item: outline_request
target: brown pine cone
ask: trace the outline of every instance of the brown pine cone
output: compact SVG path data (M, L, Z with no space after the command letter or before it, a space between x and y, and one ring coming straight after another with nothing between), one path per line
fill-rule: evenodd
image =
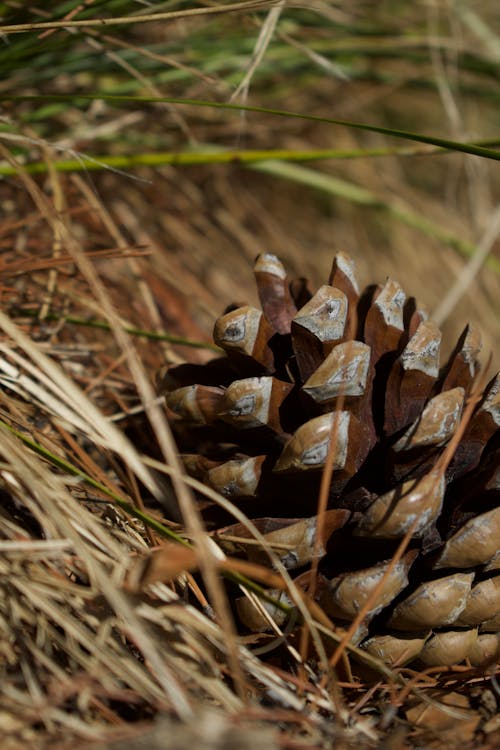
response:
M401 539L412 528L410 547L387 579L360 631L361 646L392 664L419 659L426 665L452 665L467 659L477 667L500 658L500 373L489 382L445 470L439 460L456 430L478 368L477 357L481 347L479 331L467 325L447 363L440 365L441 333L394 280L359 291L351 259L343 253L336 256L328 283L312 295L303 279L288 282L282 263L272 254L262 254L256 261L255 271L262 310L247 306L229 308L215 323L214 339L227 355L204 365L182 365L169 369L161 384L188 470L245 510L290 570L303 570L313 555L319 482L332 438L334 463L326 523L328 543L322 551L319 602L330 617L341 625L352 621L381 579ZM219 530L218 539L231 553L238 551L261 563L268 559L238 524ZM245 601L237 606L242 621L251 629L266 628L265 620ZM209 506L205 511L207 523L221 527L229 521Z

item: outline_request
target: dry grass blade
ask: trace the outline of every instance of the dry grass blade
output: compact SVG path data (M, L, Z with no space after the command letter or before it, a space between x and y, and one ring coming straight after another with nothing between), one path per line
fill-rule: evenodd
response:
M169 21L181 18L234 12L259 10L273 5L282 0L248 0L244 2L195 8L161 13L136 15L134 19L134 23L142 23L164 21ZM112 26L129 25L131 21L130 17L120 17L116 16L109 18L100 18L80 20L71 20L39 22L26 24L14 24L7 26L0 26L0 33L7 35L35 31L71 28L99 28Z
M478 244L476 251L460 273L456 281L434 312L433 317L439 325L443 323L449 316L459 301L464 295L483 266L488 256L492 251L494 246L498 239L500 232L500 207L497 207L492 216L481 240Z
M270 10L264 23L263 24L253 51L252 59L250 63L243 79L231 96L230 101L234 101L241 97L244 102L247 98L252 78L265 55L267 47L271 42L282 11L285 5L285 0L280 0L280 2Z

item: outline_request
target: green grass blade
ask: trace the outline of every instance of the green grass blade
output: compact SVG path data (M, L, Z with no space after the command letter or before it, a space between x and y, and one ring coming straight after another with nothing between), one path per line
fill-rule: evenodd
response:
M0 426L12 433L25 445L38 455L42 457L52 465L62 470L71 476L79 478L87 485L107 496L128 514L137 518L161 536L186 546L190 546L188 542L180 535L162 524L150 516L126 501L122 497L78 468L65 459L53 453L21 432L15 429L1 419Z
M174 335L163 332L158 332L127 326L122 329L127 333L131 335L156 341L163 341L192 348L208 349L222 355L222 350L214 344L210 342L197 341ZM49 320L64 321L64 323L102 330L111 331L112 329L110 325L104 321L92 319L87 319L76 316L64 316L53 313L48 313L44 320ZM14 309L11 313L13 316L36 317L38 311L18 309Z
M48 95L26 95L20 96L0 95L0 101L71 101L76 106L77 102L85 101L104 100L108 102L117 104L130 102L141 103L163 103L197 107L203 107L242 112L251 112L273 116L300 119L345 127L358 130L377 133L388 136L436 146L443 149L461 152L495 160L500 160L500 150L496 150L472 143L468 143L396 129L356 122L285 110L255 106L172 97L128 96L97 94L78 94L77 96L54 94Z
M62 159L50 165L59 172L80 172L99 171L104 169L129 170L139 166L157 167L166 165L181 166L193 166L223 164L253 164L269 160L293 162L307 162L334 159L351 159L392 155L411 155L422 153L410 147L401 149L381 148L340 150L336 149L308 150L262 149L258 150L216 150L203 148L193 151L159 152L112 156L81 154L78 159ZM23 165L27 174L45 174L48 170L48 162L34 162ZM13 176L17 171L15 167L8 165L0 165L0 176Z

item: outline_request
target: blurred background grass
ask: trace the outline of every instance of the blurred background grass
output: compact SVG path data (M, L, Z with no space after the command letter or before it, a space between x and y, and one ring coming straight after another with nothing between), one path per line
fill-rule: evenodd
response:
M77 171L100 205L120 227L128 242L151 250L153 255L139 261L143 277L153 292L163 325L171 331L202 338L210 335L213 318L231 301L255 300L251 264L257 252L270 251L281 256L292 273L310 277L315 286L326 279L334 251L344 249L356 258L362 284L395 276L432 314L462 275L472 252L483 240L490 254L443 322L448 348L469 319L481 324L488 350L498 350L500 295L497 227L500 178L498 162L318 121L154 101L112 100L110 96L170 97L265 107L383 126L467 142L500 142L498 123L500 51L500 7L492 0L476 2L309 2L306 8L293 2L242 3L236 11L228 3L124 0L71 0L38 4L12 1L0 2L1 31L0 80L0 142L5 146L1 167L2 248L22 257L51 255L54 242L6 152L24 166L41 161L48 172L62 160L77 159L74 169L61 175L65 209L74 229L89 250L111 246L97 218L97 210L74 177ZM211 163L213 150L284 149L290 157L252 165ZM129 290L132 308L136 279L99 263L110 285ZM207 163L194 166L162 164L161 154L205 153ZM292 162L294 153L313 149L335 149L338 157L303 164ZM139 165L116 170L104 167L107 157L136 157ZM145 154L157 154L160 165L151 167L139 164ZM51 181L42 173L35 179L49 196ZM32 25L14 34L14 24ZM115 20L104 27L98 19ZM43 95L45 100L22 98Z

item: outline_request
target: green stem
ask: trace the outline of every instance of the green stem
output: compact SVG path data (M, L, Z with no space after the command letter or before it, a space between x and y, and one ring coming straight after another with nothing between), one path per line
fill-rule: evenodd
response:
M467 143L396 129L316 115L271 108L238 104L172 97L138 96L127 96L103 94L88 94L68 95L55 94L45 95L24 95L14 96L5 94L0 96L0 101L70 101L74 106L77 100L85 101L104 100L111 103L133 102L138 103L164 103L184 106L203 107L240 112L251 112L279 117L298 119L346 127L358 130L377 133L388 136L432 145L448 150L457 151L500 161L500 151L488 148L472 143Z
M132 335L157 341L164 341L193 348L198 348L209 349L217 353L222 353L221 349L215 345L209 342L199 342L170 334L159 332L150 331L138 328L125 326L123 330ZM112 327L104 321L86 319L75 316L60 316L54 313L49 313L44 320L64 320L64 322L76 325L110 331ZM18 309L13 311L13 316L20 316L36 317L38 312L31 310L26 311L21 309Z
M342 150L334 149L304 150L271 149L249 150L212 150L208 148L198 151L157 152L110 156L106 155L91 155L83 154L77 159L64 159L52 162L52 166L59 172L84 172L111 169L129 170L139 166L157 167L166 165L181 166L194 166L218 164L254 164L272 159L288 162L307 162L334 159L349 159L395 155L411 155L432 153L427 150L406 147L404 148L382 148ZM27 174L45 174L48 170L48 162L33 162L22 165ZM17 172L16 167L9 165L0 165L0 176L14 176Z

